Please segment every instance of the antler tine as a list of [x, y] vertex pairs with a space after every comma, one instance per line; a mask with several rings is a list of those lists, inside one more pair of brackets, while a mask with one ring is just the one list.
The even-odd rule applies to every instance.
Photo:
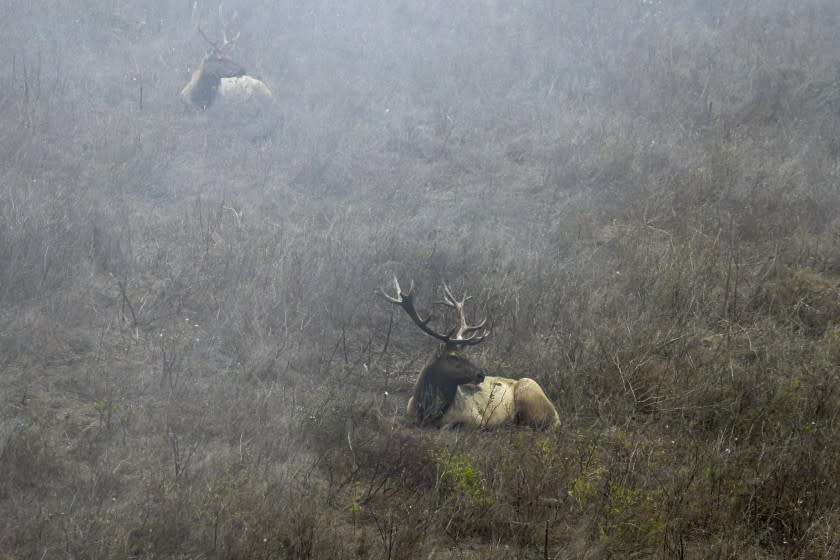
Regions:
[[232, 48], [235, 42], [240, 36], [241, 32], [237, 32], [233, 38], [229, 39], [227, 35], [226, 31], [223, 27], [223, 44], [221, 48]]
[[382, 294], [388, 301], [401, 307], [409, 316], [416, 325], [425, 333], [449, 345], [451, 344], [451, 337], [434, 331], [428, 325], [432, 319], [431, 315], [425, 319], [420, 316], [414, 305], [414, 297], [412, 293], [414, 286], [413, 279], [407, 292], [403, 292], [395, 275], [394, 277], [394, 285], [396, 292], [396, 297], [391, 296], [382, 289]]
[[387, 294], [384, 289], [381, 289], [381, 293], [386, 299], [392, 303], [398, 304], [402, 304], [403, 296], [410, 295], [413, 289], [413, 280], [412, 280], [408, 291], [404, 293], [402, 291], [398, 281], [398, 279], [395, 275], [393, 278], [394, 288], [395, 286], [396, 297], [393, 297]]
[[200, 26], [198, 26], [198, 31], [202, 38], [211, 46], [214, 51], [218, 51], [220, 49], [219, 48], [216, 42], [209, 39], [209, 37], [208, 37]]
[[[240, 31], [235, 34], [232, 39], [228, 39], [227, 31], [230, 21], [226, 20], [224, 15], [223, 4], [221, 1], [218, 8], [218, 15], [219, 25], [222, 32], [223, 40], [222, 49], [231, 47], [239, 37], [242, 31]], [[234, 12], [234, 17], [236, 17], [236, 12]]]
[[470, 298], [466, 296], [460, 301], [454, 296], [448, 286], [444, 282], [444, 301], [440, 303], [456, 310], [459, 317], [459, 324], [447, 333], [443, 334], [435, 331], [428, 326], [433, 316], [423, 319], [418, 313], [414, 305], [414, 297], [412, 293], [414, 286], [413, 279], [407, 292], [403, 292], [395, 275], [393, 279], [396, 296], [391, 296], [385, 290], [381, 290], [383, 297], [390, 302], [401, 307], [421, 330], [427, 334], [443, 342], [450, 347], [478, 344], [487, 338], [489, 331], [486, 327], [486, 319], [475, 325], [467, 325], [463, 306]]
[[464, 298], [459, 301], [452, 293], [448, 285], [444, 281], [443, 285], [444, 291], [444, 301], [438, 303], [446, 305], [456, 310], [459, 306], [462, 306], [468, 301], [472, 299], [472, 297], [465, 294]]
[[[450, 332], [450, 337], [454, 334], [451, 344], [456, 345], [471, 345], [480, 343], [489, 336], [489, 331], [485, 328], [486, 322], [486, 318], [475, 325], [469, 325], [466, 320], [464, 304], [472, 298], [466, 295], [460, 300], [455, 297], [448, 285], [444, 281], [443, 285], [444, 291], [444, 300], [442, 304], [452, 308], [457, 312], [459, 320], [459, 325]], [[478, 331], [484, 329], [483, 333], [479, 335]]]
[[[473, 338], [478, 331], [483, 329], [487, 330], [485, 328], [487, 321], [486, 317], [477, 324], [472, 326], [467, 326], [467, 328], [462, 331], [461, 335], [464, 336], [470, 335], [469, 338]], [[486, 333], [489, 334], [489, 331]], [[481, 336], [487, 336], [486, 335]]]
[[[413, 279], [410, 279], [410, 283], [407, 292], [404, 293], [407, 295], [411, 295], [413, 291], [414, 287], [414, 283]], [[394, 277], [394, 283], [397, 289], [399, 293], [400, 288], [396, 274]]]

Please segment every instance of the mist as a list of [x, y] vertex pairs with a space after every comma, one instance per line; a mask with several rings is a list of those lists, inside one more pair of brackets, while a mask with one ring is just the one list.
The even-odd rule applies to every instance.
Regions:
[[[840, 6], [835, 2], [729, 1], [314, 1], [0, 1], [0, 429], [0, 550], [10, 558], [369, 558], [834, 557], [840, 547], [840, 188]], [[440, 303], [444, 283], [467, 301], [465, 322], [487, 321], [487, 339], [461, 352], [487, 375], [535, 379], [559, 414], [559, 429], [417, 426], [405, 412], [419, 373], [439, 346], [382, 296], [395, 278], [413, 288], [419, 312], [441, 333], [456, 333], [459, 317]], [[269, 91], [257, 107], [221, 94], [243, 74]], [[203, 68], [210, 86], [199, 106], [185, 102], [182, 91]]]

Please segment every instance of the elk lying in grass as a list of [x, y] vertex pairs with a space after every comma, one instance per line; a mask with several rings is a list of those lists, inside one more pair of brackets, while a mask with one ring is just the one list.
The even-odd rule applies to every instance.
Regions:
[[213, 119], [228, 127], [246, 130], [254, 129], [254, 137], [270, 132], [276, 124], [277, 119], [273, 94], [263, 81], [248, 75], [244, 67], [226, 56], [239, 34], [229, 41], [225, 32], [222, 45], [210, 40], [200, 28], [199, 33], [210, 46], [198, 68], [193, 73], [190, 81], [180, 92], [181, 99], [189, 106], [206, 113]]
[[401, 307], [422, 331], [443, 343], [420, 372], [407, 407], [407, 415], [419, 425], [449, 428], [460, 426], [490, 428], [506, 424], [523, 424], [542, 429], [554, 429], [560, 426], [559, 414], [537, 382], [529, 378], [515, 379], [485, 375], [477, 366], [460, 354], [459, 348], [483, 343], [489, 334], [485, 321], [468, 326], [464, 311], [464, 303], [470, 298], [456, 299], [444, 283], [444, 304], [456, 311], [460, 324], [447, 334], [436, 332], [429, 325], [431, 318], [422, 319], [414, 307], [413, 282], [407, 292], [402, 291], [396, 276], [394, 282], [396, 296], [382, 292], [388, 301]]

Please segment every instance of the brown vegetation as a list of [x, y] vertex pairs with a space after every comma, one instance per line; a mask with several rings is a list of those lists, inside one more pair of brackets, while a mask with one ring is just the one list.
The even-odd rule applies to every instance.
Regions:
[[[785, 2], [468, 2], [224, 2], [238, 17], [240, 55], [271, 79], [284, 123], [267, 141], [205, 133], [178, 100], [197, 37], [190, 20], [205, 24], [216, 16], [216, 5], [124, 0], [111, 2], [5, 3], [0, 27], [0, 394], [0, 558], [837, 558], [840, 553], [840, 49], [837, 1]], [[423, 429], [406, 423], [404, 412], [427, 342], [375, 293], [391, 272], [432, 287], [444, 279], [477, 279], [452, 288], [476, 295], [493, 328], [493, 343], [474, 347], [470, 357], [508, 378], [533, 375], [560, 412], [563, 428], [552, 434], [513, 426], [492, 431]]]

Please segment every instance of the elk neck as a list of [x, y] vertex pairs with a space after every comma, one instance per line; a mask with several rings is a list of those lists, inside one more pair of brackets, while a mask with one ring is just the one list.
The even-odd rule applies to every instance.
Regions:
[[197, 107], [205, 109], [211, 105], [215, 97], [221, 81], [220, 77], [216, 73], [206, 71], [201, 67], [194, 76], [189, 89], [189, 97], [191, 102]]
[[442, 417], [454, 400], [458, 385], [457, 382], [443, 375], [437, 364], [441, 357], [441, 352], [436, 352], [430, 359], [421, 371], [414, 388], [413, 399], [417, 419], [421, 425], [436, 424]]

